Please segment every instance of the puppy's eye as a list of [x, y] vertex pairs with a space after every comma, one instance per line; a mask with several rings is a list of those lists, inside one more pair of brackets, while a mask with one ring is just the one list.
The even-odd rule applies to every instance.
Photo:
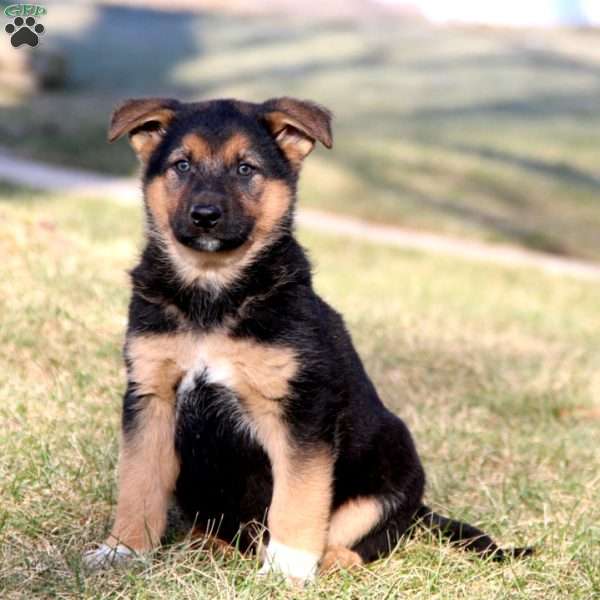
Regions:
[[255, 169], [254, 167], [246, 163], [241, 163], [238, 165], [237, 172], [238, 174], [243, 177], [248, 177], [250, 176], [254, 173]]
[[189, 171], [191, 167], [190, 162], [186, 160], [179, 160], [174, 165], [177, 171], [181, 173], [185, 173]]

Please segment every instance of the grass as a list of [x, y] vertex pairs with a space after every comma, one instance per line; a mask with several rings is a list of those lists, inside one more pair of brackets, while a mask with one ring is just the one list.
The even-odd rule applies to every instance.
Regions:
[[598, 422], [588, 416], [600, 403], [600, 314], [596, 308], [600, 284], [520, 270], [475, 264], [301, 232], [315, 263], [317, 289], [345, 314], [358, 348], [386, 402], [407, 421], [413, 432], [429, 475], [427, 499], [437, 510], [478, 523], [505, 544], [533, 543], [540, 549], [533, 559], [501, 566], [477, 560], [423, 534], [400, 548], [393, 557], [356, 572], [345, 572], [325, 577], [304, 592], [287, 590], [276, 580], [258, 580], [253, 558], [213, 554], [206, 548], [191, 549], [183, 538], [129, 569], [86, 576], [81, 570], [80, 553], [106, 535], [115, 501], [115, 467], [123, 375], [120, 356], [128, 294], [126, 273], [140, 247], [140, 209], [112, 204], [109, 199], [85, 200], [44, 195], [0, 186], [0, 363], [0, 481], [0, 595], [4, 598], [348, 598], [467, 598], [589, 599], [600, 595], [600, 482], [598, 478]]
[[600, 33], [596, 31], [526, 31], [434, 27], [393, 17], [370, 16], [356, 21], [299, 19], [276, 17], [243, 17], [214, 13], [190, 14], [78, 3], [55, 3], [49, 11], [44, 44], [62, 49], [68, 57], [70, 78], [66, 90], [46, 92], [29, 98], [5, 98], [0, 111], [0, 138], [16, 152], [50, 161], [122, 174], [133, 172], [135, 160], [124, 141], [111, 148], [105, 143], [107, 119], [114, 102], [124, 97], [148, 94], [198, 98], [230, 96], [259, 100], [278, 95], [295, 95], [318, 100], [335, 111], [335, 150], [309, 163], [305, 187], [306, 204], [371, 220], [480, 239], [509, 242], [550, 252], [598, 260], [600, 256], [600, 210], [597, 200], [600, 189], [597, 167], [600, 133], [600, 114], [596, 108], [600, 84]]

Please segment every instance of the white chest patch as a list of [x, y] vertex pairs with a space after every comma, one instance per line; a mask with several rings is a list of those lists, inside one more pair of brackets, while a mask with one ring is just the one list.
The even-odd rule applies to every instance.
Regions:
[[237, 394], [242, 401], [252, 404], [279, 400], [285, 397], [289, 390], [289, 385], [297, 370], [297, 363], [294, 351], [290, 347], [262, 344], [250, 338], [234, 338], [224, 333], [213, 333], [198, 338], [187, 360], [186, 373], [180, 385], [180, 391], [189, 390], [201, 375], [209, 383], [223, 385]]
[[196, 386], [199, 379], [203, 378], [207, 383], [212, 384], [221, 385], [234, 391], [234, 368], [230, 361], [224, 356], [213, 356], [207, 355], [206, 349], [200, 345], [195, 358], [191, 367], [187, 372], [180, 384], [178, 391], [181, 394], [189, 393]]
[[201, 380], [207, 383], [223, 386], [232, 392], [231, 396], [224, 394], [223, 410], [235, 416], [240, 429], [257, 437], [262, 445], [266, 447], [273, 432], [277, 428], [281, 413], [282, 401], [289, 394], [291, 381], [297, 372], [297, 363], [295, 353], [291, 348], [279, 345], [266, 345], [249, 338], [234, 338], [224, 333], [213, 333], [196, 339], [188, 354], [185, 374], [177, 391], [180, 397], [194, 390]]

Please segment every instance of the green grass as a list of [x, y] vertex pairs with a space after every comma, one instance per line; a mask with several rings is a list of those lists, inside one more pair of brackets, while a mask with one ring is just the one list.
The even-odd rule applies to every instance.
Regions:
[[335, 111], [335, 149], [330, 153], [320, 150], [319, 161], [310, 160], [304, 185], [306, 204], [371, 220], [487, 240], [510, 242], [549, 252], [600, 259], [600, 222], [598, 165], [600, 122], [597, 101], [600, 90], [600, 33], [596, 31], [528, 31], [431, 27], [424, 24], [374, 16], [356, 21], [323, 21], [210, 14], [193, 15], [114, 7], [57, 3], [47, 15], [48, 33], [43, 42], [66, 51], [71, 75], [65, 91], [43, 93], [28, 99], [6, 99], [0, 110], [0, 138], [19, 153], [54, 162], [123, 174], [133, 172], [135, 161], [125, 142], [109, 147], [105, 140], [108, 116], [114, 103], [123, 97], [148, 94], [198, 98], [231, 96], [259, 100], [278, 95], [294, 95], [316, 99]]
[[120, 356], [128, 292], [126, 269], [132, 266], [141, 243], [140, 209], [118, 206], [107, 199], [87, 200], [40, 195], [1, 186], [0, 191], [0, 365], [0, 595], [4, 598], [367, 598], [523, 598], [588, 600], [600, 594], [600, 504], [598, 424], [589, 411], [600, 404], [600, 341], [599, 284], [543, 275], [537, 272], [475, 264], [301, 232], [315, 264], [317, 289], [345, 314], [357, 346], [386, 403], [409, 423], [428, 472], [427, 501], [442, 512], [479, 524], [505, 544], [535, 543], [539, 551], [533, 559], [501, 565], [479, 561], [423, 534], [400, 548], [393, 557], [358, 571], [327, 576], [304, 592], [286, 590], [279, 581], [257, 579], [257, 563], [250, 557], [216, 555], [203, 548], [190, 549], [184, 538], [128, 569], [86, 576], [81, 570], [79, 554], [107, 533], [115, 500], [115, 468], [123, 375]]

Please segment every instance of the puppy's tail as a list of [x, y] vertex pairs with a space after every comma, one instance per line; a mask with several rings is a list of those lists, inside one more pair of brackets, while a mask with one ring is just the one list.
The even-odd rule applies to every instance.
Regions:
[[452, 544], [469, 551], [475, 552], [482, 557], [498, 561], [502, 561], [511, 557], [520, 558], [532, 555], [535, 550], [531, 547], [525, 547], [502, 549], [486, 534], [474, 526], [439, 515], [424, 505], [415, 513], [414, 520], [415, 524], [434, 532], [438, 532]]

